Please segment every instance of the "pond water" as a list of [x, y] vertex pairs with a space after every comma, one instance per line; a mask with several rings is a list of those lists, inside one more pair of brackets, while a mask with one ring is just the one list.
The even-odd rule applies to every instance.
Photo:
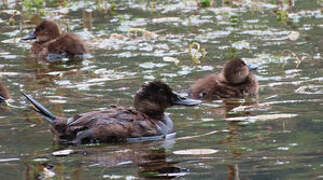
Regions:
[[[0, 179], [148, 179], [152, 178], [211, 179], [323, 179], [323, 63], [321, 55], [323, 48], [322, 34], [323, 30], [323, 0], [270, 1], [252, 0], [228, 1], [214, 1], [211, 7], [199, 8], [197, 1], [183, 0], [147, 1], [143, 0], [81, 1], [45, 1], [38, 10], [33, 9], [35, 4], [25, 4], [24, 8], [21, 1], [6, 0], [0, 2], [0, 79], [11, 91], [11, 104], [21, 108], [2, 108], [0, 116]], [[138, 143], [97, 144], [75, 146], [65, 146], [54, 143], [48, 124], [32, 110], [19, 91], [28, 92], [57, 115], [68, 116], [78, 113], [101, 109], [111, 105], [132, 106], [132, 97], [143, 82], [158, 79], [167, 82], [173, 89], [183, 92], [196, 80], [207, 74], [220, 72], [223, 64], [231, 57], [241, 57], [247, 62], [258, 66], [257, 76], [260, 86], [259, 99], [229, 99], [206, 102], [197, 107], [174, 107], [167, 110], [175, 124], [177, 135], [174, 140]], [[77, 63], [49, 64], [35, 60], [29, 53], [30, 43], [18, 41], [35, 27], [29, 23], [35, 12], [41, 13], [41, 19], [50, 18], [56, 20], [64, 31], [72, 31], [82, 36], [89, 44], [92, 57]], [[189, 47], [194, 42], [198, 43], [207, 53], [200, 64], [193, 63]], [[73, 151], [64, 156], [58, 156], [52, 153], [68, 149]], [[35, 15], [33, 22], [38, 19]]]

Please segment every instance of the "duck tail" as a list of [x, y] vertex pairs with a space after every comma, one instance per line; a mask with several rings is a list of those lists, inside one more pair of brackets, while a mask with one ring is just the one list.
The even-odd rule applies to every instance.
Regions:
[[32, 96], [25, 94], [23, 91], [22, 93], [33, 106], [33, 110], [40, 114], [40, 115], [44, 117], [44, 119], [48, 121], [51, 125], [52, 124], [55, 122], [56, 118], [56, 116], [47, 109], [37, 101], [31, 97]]

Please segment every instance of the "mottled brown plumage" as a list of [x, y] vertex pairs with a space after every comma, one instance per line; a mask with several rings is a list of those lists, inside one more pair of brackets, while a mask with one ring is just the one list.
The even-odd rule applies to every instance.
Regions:
[[174, 105], [184, 105], [188, 106], [197, 105], [200, 101], [182, 97], [173, 91], [165, 84], [159, 81], [155, 81], [144, 85], [141, 88], [136, 94], [134, 100], [134, 105], [135, 109], [131, 108], [116, 107], [114, 106], [104, 110], [84, 113], [75, 115], [71, 118], [57, 117], [55, 116], [43, 107], [36, 101], [29, 96], [25, 95], [30, 102], [34, 105], [35, 109], [39, 113], [52, 124], [52, 131], [56, 136], [60, 140], [66, 141], [75, 144], [84, 143], [94, 141], [104, 142], [117, 141], [122, 141], [128, 138], [148, 137], [152, 136], [165, 135], [174, 132], [173, 127], [173, 122], [168, 116], [164, 114], [165, 109]]
[[36, 27], [34, 32], [30, 35], [22, 39], [23, 40], [37, 39], [37, 41], [32, 44], [32, 48], [31, 50], [32, 54], [42, 59], [46, 59], [50, 61], [54, 61], [58, 58], [67, 57], [72, 57], [78, 55], [83, 55], [88, 53], [88, 48], [84, 41], [80, 39], [80, 37], [72, 33], [62, 33], [59, 26], [53, 21], [49, 20], [45, 20]]
[[198, 99], [206, 99], [213, 100], [211, 99], [229, 98], [233, 97], [240, 98], [252, 96], [256, 96], [258, 93], [258, 83], [255, 76], [249, 71], [254, 69], [248, 67], [243, 60], [239, 59], [233, 59], [225, 64], [221, 74], [212, 74], [200, 79], [190, 87], [189, 91], [189, 95], [193, 98]]
[[5, 100], [10, 98], [8, 89], [7, 88], [1, 81], [0, 84], [0, 105]]

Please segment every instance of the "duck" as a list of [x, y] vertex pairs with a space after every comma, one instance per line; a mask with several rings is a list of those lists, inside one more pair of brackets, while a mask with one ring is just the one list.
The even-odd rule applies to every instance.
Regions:
[[255, 76], [251, 71], [258, 69], [256, 66], [248, 65], [240, 58], [236, 58], [230, 60], [225, 64], [221, 73], [219, 74], [210, 74], [203, 78], [198, 80], [190, 87], [188, 91], [189, 97], [196, 99], [210, 100], [214, 100], [224, 98], [243, 98], [257, 96], [258, 94], [258, 82]]
[[30, 34], [20, 39], [24, 41], [36, 39], [38, 40], [32, 43], [31, 54], [37, 57], [37, 58], [44, 59], [49, 62], [56, 62], [60, 59], [67, 57], [81, 57], [89, 53], [87, 45], [79, 36], [75, 34], [70, 32], [66, 33], [62, 33], [60, 28], [58, 24], [54, 21], [50, 20], [43, 20], [40, 24], [36, 26], [35, 30]]
[[9, 91], [5, 85], [1, 82], [0, 83], [0, 104], [4, 103], [10, 98]]
[[113, 106], [109, 108], [97, 111], [94, 111], [77, 114], [69, 118], [56, 116], [42, 105], [30, 96], [24, 93], [23, 94], [32, 105], [34, 110], [42, 116], [50, 123], [52, 131], [59, 143], [65, 143], [77, 145], [80, 144], [96, 142], [114, 142], [125, 141], [140, 138], [151, 140], [155, 139], [151, 137], [165, 137], [174, 132], [174, 127], [173, 122], [165, 112], [166, 109], [174, 105], [193, 106], [198, 105], [201, 101], [185, 97], [172, 90], [168, 85], [160, 81], [152, 81], [141, 86], [134, 97], [134, 108], [128, 108]]

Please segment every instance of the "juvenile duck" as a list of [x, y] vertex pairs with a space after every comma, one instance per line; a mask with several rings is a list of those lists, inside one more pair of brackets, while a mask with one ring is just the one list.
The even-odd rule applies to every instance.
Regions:
[[164, 135], [174, 132], [173, 127], [173, 121], [163, 112], [169, 107], [176, 105], [193, 106], [199, 104], [201, 101], [183, 97], [172, 91], [170, 87], [164, 83], [159, 81], [154, 81], [143, 85], [137, 92], [134, 98], [134, 108], [126, 108], [113, 106], [110, 108], [103, 110], [84, 113], [75, 115], [69, 118], [61, 117], [57, 117], [30, 96], [25, 94], [24, 95], [34, 106], [34, 110], [43, 116], [51, 125], [51, 130], [60, 142], [66, 142], [72, 144], [86, 143], [96, 141], [102, 142], [121, 141], [125, 141], [129, 138], [148, 137]]
[[37, 39], [37, 41], [32, 44], [32, 48], [31, 50], [32, 54], [41, 59], [45, 58], [49, 62], [66, 57], [81, 56], [88, 53], [88, 48], [84, 41], [80, 39], [80, 37], [72, 33], [62, 33], [58, 24], [53, 21], [49, 20], [45, 20], [36, 27], [34, 32], [20, 40], [28, 40]]
[[10, 98], [8, 89], [7, 88], [4, 84], [0, 82], [0, 104], [4, 103], [6, 100]]
[[200, 79], [190, 87], [189, 92], [190, 97], [197, 99], [207, 99], [209, 100], [223, 98], [240, 98], [252, 96], [256, 96], [258, 93], [258, 83], [255, 76], [249, 71], [257, 69], [256, 67], [252, 67], [247, 65], [243, 60], [239, 59], [232, 59], [224, 65], [222, 73], [218, 74], [212, 74]]

